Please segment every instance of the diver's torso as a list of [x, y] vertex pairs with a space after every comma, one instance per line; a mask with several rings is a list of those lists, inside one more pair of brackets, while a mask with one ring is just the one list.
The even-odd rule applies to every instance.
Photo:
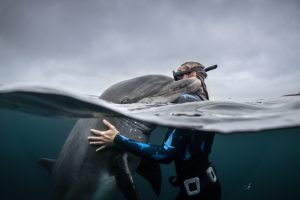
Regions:
[[199, 131], [188, 130], [184, 130], [176, 130], [177, 132], [176, 134], [181, 138], [178, 140], [181, 144], [177, 150], [177, 155], [174, 161], [177, 175], [181, 175], [184, 177], [178, 177], [179, 179], [183, 179], [197, 175], [197, 173], [202, 171], [206, 169], [209, 165], [209, 155], [211, 151], [211, 147], [213, 143], [214, 133], [207, 133]]

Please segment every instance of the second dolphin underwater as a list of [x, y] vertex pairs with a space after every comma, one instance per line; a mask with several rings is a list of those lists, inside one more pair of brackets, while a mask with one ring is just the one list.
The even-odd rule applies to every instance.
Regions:
[[[79, 119], [68, 137], [57, 159], [53, 160], [44, 158], [39, 161], [52, 175], [58, 199], [105, 199], [103, 192], [116, 185], [127, 199], [138, 199], [132, 174], [136, 171], [148, 180], [157, 195], [160, 193], [161, 177], [160, 168], [158, 164], [147, 160], [143, 160], [114, 146], [106, 148], [96, 153], [94, 148], [88, 144], [87, 137], [90, 133], [89, 130], [94, 129], [103, 130], [107, 129], [102, 122], [103, 116], [99, 116], [99, 119]], [[169, 77], [160, 75], [149, 75], [132, 79], [115, 84], [106, 90], [99, 98], [114, 103], [124, 104], [140, 102], [147, 103], [163, 103], [175, 101], [183, 92], [195, 92], [201, 83], [196, 79], [188, 79], [177, 81]], [[111, 116], [111, 117], [104, 116], [106, 119], [114, 124], [122, 134], [138, 141], [149, 142], [150, 133], [155, 127], [149, 124], [130, 119]]]

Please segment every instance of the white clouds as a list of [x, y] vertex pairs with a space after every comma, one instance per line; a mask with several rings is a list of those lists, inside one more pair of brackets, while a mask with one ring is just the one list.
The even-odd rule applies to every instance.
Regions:
[[7, 83], [26, 81], [32, 81], [46, 83], [53, 83], [84, 92], [97, 94], [105, 88], [114, 83], [129, 78], [146, 74], [160, 74], [171, 75], [174, 68], [188, 60], [197, 60], [207, 65], [218, 64], [220, 68], [209, 74], [208, 84], [213, 98], [244, 97], [261, 97], [276, 96], [297, 91], [297, 80], [299, 75], [300, 28], [299, 5], [298, 1], [258, 1], [254, 0], [244, 1], [195, 1], [184, 2], [180, 1], [101, 1], [37, 1], [33, 0], [21, 1], [2, 1], [0, 3], [0, 19], [0, 83]]

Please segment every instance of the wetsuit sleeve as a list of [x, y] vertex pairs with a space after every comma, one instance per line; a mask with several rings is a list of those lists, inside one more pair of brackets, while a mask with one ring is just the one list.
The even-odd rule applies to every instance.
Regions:
[[[185, 143], [186, 138], [183, 130], [175, 129], [169, 129], [169, 130], [165, 139], [163, 145], [152, 145], [132, 140], [126, 137], [119, 133], [114, 139], [114, 144], [118, 145], [124, 149], [138, 156], [146, 157], [161, 163], [169, 163], [174, 160], [174, 158], [178, 157], [177, 155], [181, 153], [185, 149], [186, 141]], [[191, 102], [195, 101], [199, 101], [202, 99], [198, 95], [194, 94], [182, 94], [177, 101], [177, 103]]]
[[180, 139], [181, 141], [181, 137], [177, 134], [176, 133], [176, 129], [172, 129], [174, 130], [169, 130], [167, 135], [164, 141], [163, 145], [152, 145], [132, 140], [120, 134], [117, 135], [114, 140], [114, 144], [116, 144], [120, 146], [126, 150], [138, 156], [146, 157], [161, 163], [168, 163], [172, 162], [178, 151], [177, 144], [181, 144]]

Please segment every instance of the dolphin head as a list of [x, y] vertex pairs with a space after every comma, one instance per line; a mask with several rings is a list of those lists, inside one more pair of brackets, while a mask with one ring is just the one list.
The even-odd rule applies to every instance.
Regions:
[[177, 100], [179, 96], [183, 93], [190, 93], [195, 92], [201, 89], [201, 81], [196, 78], [190, 78], [176, 81], [172, 78], [167, 76], [159, 75], [147, 75], [143, 76], [120, 82], [108, 88], [99, 98], [115, 103], [119, 103], [123, 104], [128, 103], [171, 103]]

